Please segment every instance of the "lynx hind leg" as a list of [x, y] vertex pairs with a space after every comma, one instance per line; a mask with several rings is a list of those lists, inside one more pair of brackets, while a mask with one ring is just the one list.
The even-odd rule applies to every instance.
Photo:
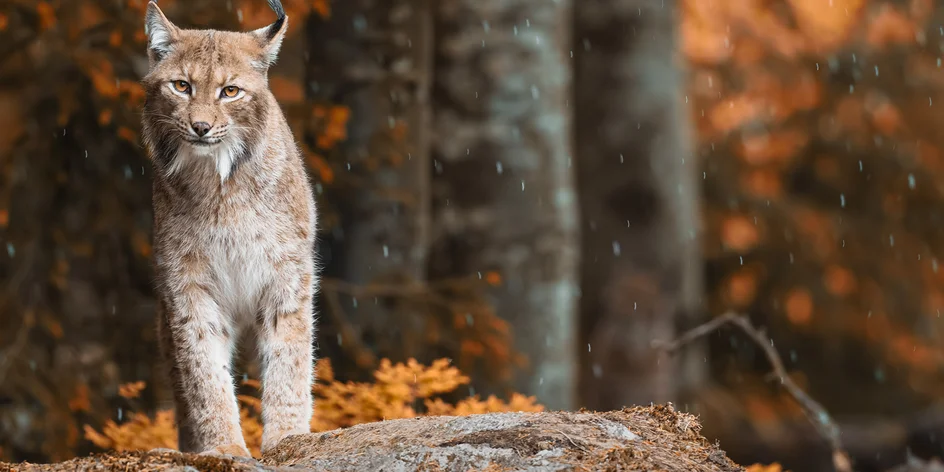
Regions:
[[231, 354], [231, 335], [225, 327], [218, 307], [203, 294], [190, 294], [183, 297], [179, 313], [166, 312], [162, 317], [161, 341], [166, 360], [169, 364], [178, 420], [179, 449], [183, 452], [250, 456], [241, 430], [239, 413], [232, 376], [230, 372]]
[[259, 351], [262, 363], [263, 385], [262, 401], [264, 430], [261, 447], [263, 454], [275, 447], [282, 439], [291, 435], [309, 433], [313, 406], [311, 390], [313, 381], [313, 350], [314, 318], [311, 289], [307, 288], [298, 297], [297, 309], [262, 317], [259, 335]]

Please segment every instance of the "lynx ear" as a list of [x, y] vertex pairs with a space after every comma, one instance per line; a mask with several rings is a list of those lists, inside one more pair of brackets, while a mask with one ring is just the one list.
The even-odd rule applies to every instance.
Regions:
[[262, 67], [267, 68], [275, 63], [283, 40], [288, 27], [288, 19], [283, 8], [280, 0], [269, 0], [270, 7], [274, 10], [278, 17], [276, 21], [268, 26], [252, 31], [252, 34], [258, 38], [262, 46]]
[[145, 32], [148, 37], [148, 53], [149, 61], [152, 67], [172, 52], [179, 35], [179, 29], [172, 23], [165, 16], [158, 6], [155, 0], [151, 0], [148, 4], [145, 19]]

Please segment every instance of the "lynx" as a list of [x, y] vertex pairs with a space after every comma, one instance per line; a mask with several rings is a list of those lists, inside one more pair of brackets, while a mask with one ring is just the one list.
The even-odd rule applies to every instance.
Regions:
[[249, 32], [181, 29], [169, 21], [154, 0], [148, 3], [145, 21], [148, 43], [149, 71], [142, 81], [147, 94], [143, 115], [143, 139], [153, 162], [154, 255], [160, 348], [173, 382], [180, 451], [249, 456], [242, 433], [231, 365], [237, 337], [247, 332], [256, 338], [262, 370], [263, 453], [287, 436], [309, 432], [312, 404], [315, 265], [313, 250], [317, 211], [301, 156], [282, 112], [268, 86], [267, 70], [275, 62], [289, 22], [279, 0], [268, 0], [278, 19], [269, 26]]

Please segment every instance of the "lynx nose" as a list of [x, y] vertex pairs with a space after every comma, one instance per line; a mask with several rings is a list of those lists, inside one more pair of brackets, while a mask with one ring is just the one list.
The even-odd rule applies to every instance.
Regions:
[[192, 129], [196, 132], [198, 136], [202, 137], [206, 135], [211, 129], [211, 125], [206, 122], [201, 121], [192, 123]]

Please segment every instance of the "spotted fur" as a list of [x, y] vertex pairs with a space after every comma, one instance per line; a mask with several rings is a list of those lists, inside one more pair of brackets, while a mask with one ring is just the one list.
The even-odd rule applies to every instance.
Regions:
[[276, 58], [289, 21], [277, 0], [268, 0], [279, 17], [271, 26], [248, 32], [181, 29], [169, 21], [153, 1], [148, 4], [146, 16], [150, 70], [143, 81], [147, 96], [143, 117], [143, 137], [153, 161], [154, 257], [159, 305], [159, 335], [161, 351], [173, 381], [179, 433], [179, 447], [182, 451], [248, 455], [240, 424], [231, 365], [236, 338], [246, 329], [256, 336], [262, 365], [263, 451], [273, 448], [285, 436], [308, 432], [312, 406], [314, 312], [313, 298], [317, 282], [313, 255], [316, 221], [315, 203], [300, 154], [282, 112], [268, 87], [267, 70]]

